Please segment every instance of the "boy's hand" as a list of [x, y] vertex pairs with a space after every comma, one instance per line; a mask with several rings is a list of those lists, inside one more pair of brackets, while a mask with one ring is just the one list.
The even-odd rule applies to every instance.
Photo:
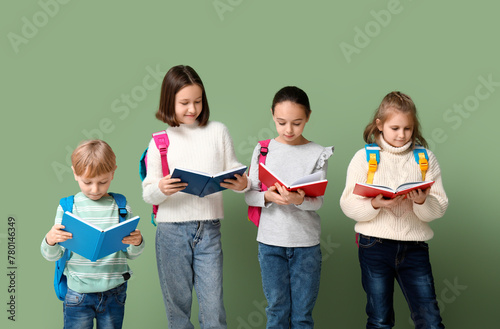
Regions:
[[221, 187], [227, 188], [233, 190], [240, 191], [246, 188], [248, 183], [246, 173], [242, 173], [244, 174], [242, 175], [235, 174], [235, 179], [225, 179], [223, 183], [220, 184]]
[[186, 183], [182, 183], [180, 178], [171, 178], [171, 175], [167, 175], [160, 180], [158, 184], [158, 187], [162, 193], [168, 196], [169, 196], [175, 193], [184, 189], [185, 189], [188, 184]]
[[63, 225], [59, 224], [55, 224], [47, 234], [46, 237], [46, 243], [52, 246], [59, 242], [63, 242], [67, 240], [72, 238], [72, 234], [68, 232], [61, 230], [65, 228]]
[[142, 236], [140, 230], [136, 229], [135, 231], [131, 232], [131, 234], [129, 236], [125, 237], [122, 239], [122, 243], [127, 244], [131, 244], [137, 246], [139, 246], [142, 242]]

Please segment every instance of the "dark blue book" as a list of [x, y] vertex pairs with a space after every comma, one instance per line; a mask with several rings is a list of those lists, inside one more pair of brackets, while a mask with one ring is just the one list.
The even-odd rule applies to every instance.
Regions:
[[188, 183], [188, 186], [183, 190], [181, 192], [192, 194], [201, 197], [225, 190], [226, 188], [220, 186], [220, 183], [224, 182], [225, 179], [235, 179], [235, 174], [243, 175], [248, 167], [242, 166], [237, 168], [226, 171], [213, 175], [197, 171], [187, 169], [175, 168], [170, 178], [180, 178], [181, 182]]
[[92, 261], [95, 261], [120, 250], [125, 249], [130, 245], [121, 243], [123, 238], [130, 235], [136, 228], [140, 218], [137, 216], [103, 230], [91, 223], [69, 212], [65, 212], [63, 216], [61, 224], [65, 226], [64, 230], [72, 233], [72, 238], [58, 244]]

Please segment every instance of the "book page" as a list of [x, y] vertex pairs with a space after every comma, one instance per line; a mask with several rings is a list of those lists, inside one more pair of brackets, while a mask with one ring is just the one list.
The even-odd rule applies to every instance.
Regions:
[[86, 220], [74, 214], [67, 211], [64, 213], [79, 221], [95, 229], [100, 232], [104, 231], [99, 227], [89, 221]]
[[396, 192], [402, 191], [410, 189], [417, 189], [421, 186], [432, 185], [433, 183], [433, 181], [426, 181], [422, 182], [410, 182], [402, 184], [397, 188]]
[[386, 186], [370, 184], [366, 183], [357, 183], [357, 185], [364, 186], [370, 188], [374, 188], [380, 190], [386, 191], [389, 192], [394, 193], [396, 192], [392, 189]]
[[139, 216], [136, 216], [127, 220], [122, 221], [119, 223], [109, 227], [103, 230], [103, 232], [107, 232], [108, 231], [124, 225], [126, 225], [130, 222], [139, 219]]
[[317, 173], [310, 174], [299, 179], [293, 183], [292, 182], [292, 186], [308, 184], [308, 183], [312, 183], [317, 181], [321, 181], [322, 179], [322, 173], [320, 172], [315, 172]]
[[[190, 173], [197, 174], [202, 176], [211, 177], [211, 175], [207, 173], [190, 169], [182, 168], [174, 168], [174, 172], [177, 171], [183, 172], [182, 171]], [[173, 176], [173, 173], [172, 174]]]
[[[238, 173], [238, 171], [246, 171], [247, 167], [246, 166], [242, 166], [240, 167], [239, 167], [228, 170], [218, 173], [215, 176], [214, 174], [214, 178], [221, 176], [223, 176], [230, 173]], [[235, 175], [230, 175], [233, 176]]]

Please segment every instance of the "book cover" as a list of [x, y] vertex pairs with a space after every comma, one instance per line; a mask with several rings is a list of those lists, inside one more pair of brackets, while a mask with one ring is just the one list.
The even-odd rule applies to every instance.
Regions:
[[325, 179], [321, 179], [321, 172], [317, 172], [303, 177], [290, 184], [285, 183], [282, 179], [278, 178], [265, 164], [261, 163], [259, 165], [259, 179], [265, 186], [269, 187], [275, 184], [276, 182], [285, 187], [289, 191], [297, 191], [298, 189], [302, 189], [306, 195], [312, 197], [323, 196], [325, 193], [328, 181]]
[[433, 185], [435, 181], [425, 181], [423, 182], [411, 182], [402, 184], [394, 190], [386, 186], [376, 185], [364, 183], [356, 183], [353, 193], [361, 196], [370, 197], [375, 197], [381, 193], [385, 198], [389, 198], [391, 199], [397, 196], [406, 194], [413, 190], [421, 189], [424, 190]]
[[64, 230], [71, 233], [74, 237], [58, 244], [92, 261], [94, 261], [120, 250], [125, 249], [130, 245], [121, 243], [123, 238], [127, 236], [136, 229], [140, 218], [136, 216], [128, 220], [123, 221], [106, 229], [103, 230], [78, 216], [69, 212], [65, 212], [63, 216], [61, 224], [65, 226]]
[[170, 178], [180, 178], [182, 182], [188, 183], [188, 186], [183, 190], [181, 192], [192, 194], [201, 197], [227, 189], [219, 185], [226, 179], [235, 179], [234, 174], [243, 175], [247, 169], [246, 165], [212, 175], [206, 173], [188, 169], [179, 168], [175, 168]]

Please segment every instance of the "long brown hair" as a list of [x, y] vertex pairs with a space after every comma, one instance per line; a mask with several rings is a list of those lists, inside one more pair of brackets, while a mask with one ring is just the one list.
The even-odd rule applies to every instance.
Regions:
[[364, 141], [367, 143], [375, 143], [380, 136], [381, 133], [377, 127], [377, 118], [382, 125], [395, 110], [405, 114], [410, 115], [413, 123], [412, 145], [419, 144], [427, 148], [428, 144], [422, 135], [416, 107], [412, 99], [407, 95], [398, 91], [393, 91], [385, 96], [377, 110], [375, 112], [372, 120], [366, 127], [363, 134]]
[[202, 90], [202, 110], [197, 119], [199, 123], [199, 126], [204, 126], [208, 123], [210, 112], [204, 86], [202, 80], [193, 68], [189, 66], [179, 65], [171, 68], [165, 75], [161, 88], [159, 107], [156, 116], [157, 119], [166, 123], [170, 126], [175, 127], [180, 125], [176, 118], [175, 111], [175, 96], [179, 90], [189, 85], [198, 85]]

